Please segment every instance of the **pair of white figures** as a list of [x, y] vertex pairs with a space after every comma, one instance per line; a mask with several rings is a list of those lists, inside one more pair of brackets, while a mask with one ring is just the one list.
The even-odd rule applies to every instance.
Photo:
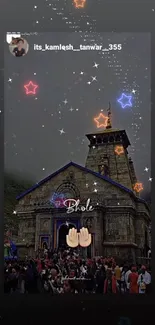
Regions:
[[84, 247], [84, 248], [88, 247], [91, 243], [91, 234], [89, 234], [88, 229], [83, 227], [78, 234], [77, 230], [74, 228], [70, 229], [68, 235], [66, 237], [66, 241], [68, 246], [74, 248], [78, 246]]

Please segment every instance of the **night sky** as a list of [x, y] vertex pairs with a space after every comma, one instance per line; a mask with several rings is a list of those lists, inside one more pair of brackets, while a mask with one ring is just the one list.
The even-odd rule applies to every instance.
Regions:
[[[149, 189], [151, 182], [150, 160], [151, 140], [150, 132], [151, 124], [151, 103], [150, 42], [150, 34], [112, 33], [62, 33], [29, 33], [22, 35], [29, 44], [29, 52], [23, 57], [17, 58], [10, 54], [7, 41], [5, 45], [5, 169], [10, 172], [14, 172], [24, 178], [28, 177], [37, 182], [70, 161], [84, 165], [88, 151], [88, 141], [84, 134], [102, 130], [97, 128], [93, 119], [101, 112], [106, 116], [109, 100], [111, 104], [112, 116], [112, 126], [116, 128], [125, 129], [131, 143], [129, 153], [134, 162], [138, 180], [144, 184], [144, 189]], [[43, 44], [56, 45], [61, 44], [65, 45], [72, 44], [77, 50], [80, 44], [85, 45], [102, 45], [104, 49], [109, 49], [109, 44], [121, 44], [122, 50], [101, 51], [34, 51], [34, 44], [45, 45]], [[118, 100], [123, 93], [131, 98], [132, 106], [122, 107]], [[27, 95], [24, 86], [31, 81], [37, 85], [36, 94]]]

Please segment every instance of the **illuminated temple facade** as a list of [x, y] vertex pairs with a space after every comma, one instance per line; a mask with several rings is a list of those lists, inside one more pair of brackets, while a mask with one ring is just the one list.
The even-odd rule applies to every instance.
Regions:
[[[92, 235], [92, 243], [87, 249], [88, 256], [112, 256], [117, 257], [123, 260], [133, 261], [138, 257], [147, 256], [149, 241], [149, 232], [150, 216], [148, 207], [145, 201], [139, 197], [139, 192], [142, 186], [137, 181], [132, 160], [128, 157], [128, 153], [127, 149], [130, 144], [128, 137], [125, 131], [111, 128], [110, 116], [107, 126], [104, 131], [86, 135], [89, 141], [89, 149], [86, 161], [85, 167], [72, 162], [69, 163], [35, 185], [24, 193], [18, 196], [18, 203], [16, 209], [17, 215], [19, 218], [19, 228], [17, 242], [19, 256], [29, 255], [33, 256], [44, 246], [53, 249], [65, 244], [66, 235], [70, 227], [75, 227], [78, 231], [83, 226], [87, 227]], [[67, 213], [67, 209], [63, 203], [64, 198], [71, 199], [80, 200], [80, 206], [86, 206], [87, 199], [90, 198], [90, 204], [94, 209], [91, 211], [74, 211], [71, 213]]]

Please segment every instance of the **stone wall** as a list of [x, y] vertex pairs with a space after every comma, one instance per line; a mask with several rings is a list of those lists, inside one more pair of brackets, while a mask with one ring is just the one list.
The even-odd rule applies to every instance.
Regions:
[[89, 148], [89, 151], [86, 162], [86, 167], [96, 172], [100, 172], [98, 167], [101, 163], [101, 157], [104, 157], [105, 154], [108, 158], [109, 164], [108, 163], [109, 171], [109, 177], [112, 179], [128, 188], [132, 189], [132, 184], [129, 167], [128, 156], [126, 151], [125, 150], [124, 154], [119, 155], [115, 154], [115, 150], [116, 144], [108, 144], [108, 146], [106, 145], [99, 146], [94, 148], [92, 147]]
[[25, 260], [26, 255], [28, 257], [35, 258], [36, 256], [34, 248], [34, 245], [17, 245], [18, 249], [18, 257], [21, 259]]
[[109, 208], [105, 216], [105, 223], [106, 227], [105, 232], [105, 241], [108, 242], [120, 242], [131, 243], [135, 243], [135, 237], [134, 228], [133, 215], [128, 211], [127, 213], [127, 209], [123, 212], [122, 207], [118, 208], [112, 209]]
[[146, 220], [146, 221], [148, 224], [149, 225], [151, 220], [150, 217], [150, 212], [148, 207], [146, 203], [144, 202], [137, 202], [136, 206], [137, 212], [137, 213], [142, 215], [145, 216]]
[[23, 215], [25, 216], [20, 216], [20, 219], [18, 233], [18, 239], [17, 243], [23, 245], [25, 245], [29, 243], [31, 246], [31, 244], [34, 245], [35, 243], [35, 235], [36, 223], [36, 219], [34, 215], [33, 217], [28, 215], [27, 216]]
[[52, 240], [52, 230], [53, 232], [52, 225], [52, 218], [51, 214], [47, 214], [41, 213], [36, 215], [36, 223], [35, 240], [35, 251], [36, 249], [36, 252], [40, 245], [40, 235], [49, 235], [50, 241]]
[[[130, 175], [129, 165], [127, 152], [125, 150], [124, 154], [119, 155], [115, 155], [116, 162], [117, 174], [117, 179], [118, 183], [119, 183], [132, 190], [133, 187]], [[113, 180], [113, 176], [112, 174], [112, 178]]]
[[110, 256], [114, 257], [117, 263], [125, 263], [123, 262], [130, 263], [135, 263], [136, 261], [136, 254], [137, 248], [126, 247], [114, 245], [112, 246], [104, 246], [103, 251], [103, 256]]
[[[138, 202], [129, 194], [108, 182], [93, 175], [85, 172], [71, 165], [70, 167], [57, 175], [21, 199], [20, 199], [16, 209], [18, 215], [20, 219], [18, 242], [22, 244], [28, 242], [37, 249], [39, 241], [39, 237], [40, 233], [51, 234], [51, 225], [48, 213], [37, 213], [36, 210], [38, 208], [37, 203], [41, 206], [42, 202], [49, 201], [52, 196], [62, 184], [71, 183], [73, 189], [75, 186], [75, 192], [80, 193], [80, 199], [82, 200], [82, 204], [85, 205], [87, 199], [91, 198], [91, 204], [102, 208], [102, 213], [100, 210], [91, 212], [91, 215], [88, 211], [86, 214], [82, 213], [82, 218], [92, 218], [92, 231], [95, 235], [95, 248], [97, 253], [99, 254], [107, 249], [108, 254], [113, 255], [113, 251], [117, 250], [114, 246], [103, 248], [103, 242], [114, 242], [123, 243], [127, 242], [134, 243], [141, 247], [144, 242], [145, 233], [144, 229], [149, 219], [149, 212], [144, 203]], [[128, 250], [123, 251], [123, 246], [121, 249], [123, 255]], [[104, 214], [103, 209], [107, 212]]]
[[[28, 194], [24, 197], [20, 199], [16, 208], [17, 213], [22, 212], [33, 212], [35, 208], [35, 204], [46, 200], [50, 200], [53, 194], [55, 193], [62, 183], [67, 181], [69, 184], [68, 176], [70, 172], [74, 172], [74, 178], [71, 182], [75, 187], [75, 188], [79, 189], [81, 199], [85, 198], [86, 199], [93, 196], [97, 202], [98, 197], [102, 198], [102, 200], [108, 199], [112, 199], [112, 195], [116, 195], [116, 198], [123, 200], [122, 199], [131, 201], [130, 196], [124, 191], [106, 181], [100, 179], [94, 175], [85, 172], [78, 169], [72, 166], [66, 170], [59, 174], [54, 177], [41, 186], [37, 188], [32, 192]], [[96, 188], [97, 192], [93, 192]], [[96, 183], [96, 185], [93, 184]]]
[[146, 224], [145, 219], [139, 216], [137, 216], [135, 220], [135, 229], [136, 239], [136, 243], [140, 249], [143, 249], [144, 248], [145, 240], [145, 231], [147, 228], [146, 229]]

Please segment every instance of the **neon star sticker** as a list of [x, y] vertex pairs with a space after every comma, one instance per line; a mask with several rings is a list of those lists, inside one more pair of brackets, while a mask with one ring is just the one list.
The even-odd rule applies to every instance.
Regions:
[[124, 149], [123, 146], [116, 146], [115, 149], [115, 153], [118, 155], [120, 155], [124, 153]]
[[75, 0], [73, 1], [74, 3], [75, 8], [84, 8], [86, 3], [86, 0]]
[[25, 91], [26, 89], [26, 94], [29, 95], [30, 94], [34, 94], [35, 95], [36, 94], [36, 90], [38, 87], [38, 85], [35, 85], [31, 80], [28, 84], [24, 85]]
[[128, 106], [131, 107], [132, 107], [132, 96], [124, 94], [123, 92], [121, 96], [117, 101], [118, 101], [121, 105], [123, 109]]
[[98, 117], [94, 118], [95, 123], [96, 121], [97, 128], [106, 127], [107, 126], [108, 118], [107, 116], [104, 116], [101, 112]]
[[139, 193], [140, 192], [143, 190], [143, 184], [141, 183], [136, 183], [133, 188], [135, 192]]

